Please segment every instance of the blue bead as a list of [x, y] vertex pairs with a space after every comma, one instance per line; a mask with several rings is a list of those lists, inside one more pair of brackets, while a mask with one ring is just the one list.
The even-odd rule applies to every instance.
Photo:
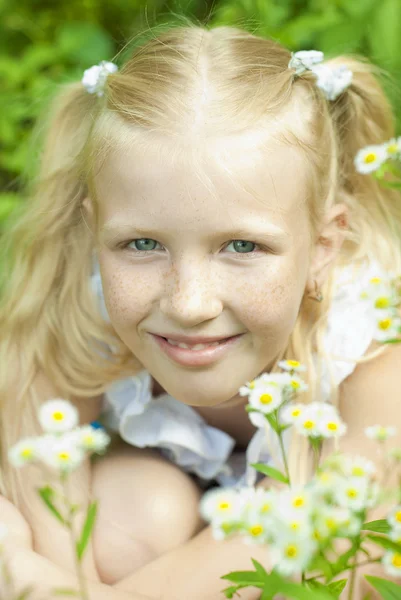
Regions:
[[95, 429], [105, 429], [103, 425], [98, 421], [94, 420], [96, 421], [93, 421], [89, 424]]

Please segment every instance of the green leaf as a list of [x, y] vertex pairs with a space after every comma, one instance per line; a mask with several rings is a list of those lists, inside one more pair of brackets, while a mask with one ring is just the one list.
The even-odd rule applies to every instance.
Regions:
[[255, 585], [257, 584], [259, 586], [263, 584], [263, 581], [259, 573], [255, 571], [236, 571], [220, 577], [222, 579], [226, 579], [235, 583], [243, 585], [244, 584]]
[[329, 587], [320, 582], [316, 581], [309, 581], [308, 584], [311, 590], [322, 590], [330, 593], [332, 600], [338, 600], [338, 594], [337, 594], [331, 590], [329, 590]]
[[363, 525], [361, 529], [370, 531], [378, 533], [389, 533], [391, 529], [390, 525], [389, 524], [386, 519], [380, 519], [382, 520], [377, 520], [365, 523]]
[[379, 592], [384, 600], [400, 600], [401, 596], [401, 586], [387, 580], [373, 576], [365, 575], [366, 580]]
[[96, 518], [98, 503], [95, 501], [89, 505], [85, 522], [82, 531], [81, 536], [76, 545], [77, 555], [80, 561], [81, 560], [90, 538]]
[[54, 490], [49, 486], [45, 486], [37, 489], [38, 492], [43, 501], [49, 509], [53, 516], [64, 525], [68, 525], [61, 514], [57, 509], [53, 503]]
[[278, 481], [283, 483], [288, 484], [289, 482], [288, 478], [282, 473], [278, 470], [262, 463], [254, 463], [250, 465], [260, 472]]
[[300, 584], [289, 582], [283, 579], [280, 585], [280, 593], [283, 593], [290, 598], [294, 600], [333, 600], [333, 594], [329, 591], [323, 587], [322, 589], [316, 589], [312, 590], [308, 587], [304, 586]]
[[401, 544], [397, 544], [397, 543], [391, 540], [386, 537], [378, 535], [367, 535], [366, 537], [378, 545], [386, 549], [387, 550], [401, 554]]
[[259, 562], [252, 558], [251, 559], [256, 571], [262, 579], [263, 581], [269, 575], [265, 569]]
[[336, 581], [332, 582], [327, 586], [329, 590], [334, 592], [334, 593], [338, 595], [335, 597], [339, 598], [347, 583], [347, 579], [343, 579]]

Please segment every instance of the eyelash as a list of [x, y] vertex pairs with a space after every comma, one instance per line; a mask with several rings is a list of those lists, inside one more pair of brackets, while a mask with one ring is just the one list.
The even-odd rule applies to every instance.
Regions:
[[[137, 238], [124, 243], [120, 247], [124, 250], [126, 250], [134, 254], [137, 254], [142, 256], [146, 256], [152, 254], [157, 250], [146, 251], [142, 251], [129, 247], [129, 245], [136, 241], [141, 240], [149, 240], [152, 238]], [[272, 253], [272, 250], [268, 248], [254, 242], [250, 242], [249, 240], [243, 240], [236, 239], [230, 241], [228, 245], [237, 241], [253, 243], [256, 247], [261, 249], [261, 251]], [[243, 253], [231, 252], [231, 254], [235, 254], [243, 257], [253, 256], [256, 252]], [[152, 239], [151, 241], [157, 241]]]

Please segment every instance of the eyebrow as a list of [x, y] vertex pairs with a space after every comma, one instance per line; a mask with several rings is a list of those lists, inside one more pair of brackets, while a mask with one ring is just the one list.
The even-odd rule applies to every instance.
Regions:
[[[142, 237], [151, 239], [156, 238], [161, 234], [168, 234], [168, 230], [159, 231], [148, 229], [139, 228], [126, 222], [109, 222], [102, 226], [100, 230], [100, 238], [105, 241], [110, 241], [114, 238], [120, 235], [130, 235], [134, 234]], [[261, 236], [266, 238], [275, 239], [288, 237], [288, 234], [283, 230], [271, 224], [261, 227], [260, 222], [257, 226], [241, 227], [228, 230], [219, 230], [213, 237], [225, 237], [235, 239], [242, 239], [242, 235], [247, 238], [255, 236]], [[176, 235], [175, 230], [171, 234]]]

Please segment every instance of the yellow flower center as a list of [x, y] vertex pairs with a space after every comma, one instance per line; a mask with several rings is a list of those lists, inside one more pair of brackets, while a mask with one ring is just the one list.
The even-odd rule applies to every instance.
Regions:
[[92, 445], [94, 441], [94, 439], [93, 435], [89, 434], [86, 434], [83, 439], [84, 443], [88, 445]]
[[396, 515], [395, 513], [395, 518], [397, 522], [401, 522], [401, 511], [397, 511]]
[[392, 557], [392, 562], [393, 566], [398, 567], [396, 568], [401, 568], [401, 554], [394, 554], [393, 559]]
[[351, 488], [347, 490], [347, 496], [352, 499], [356, 498], [358, 495], [357, 489]]
[[332, 478], [330, 474], [328, 473], [322, 473], [319, 477], [320, 481], [324, 483], [330, 482]]
[[377, 157], [377, 155], [373, 152], [369, 152], [371, 153], [366, 154], [364, 158], [364, 162], [368, 164], [369, 164], [375, 161]]
[[300, 496], [301, 497], [295, 497], [293, 500], [293, 506], [297, 508], [304, 506], [305, 502], [304, 498]]
[[252, 389], [256, 388], [255, 387], [255, 382], [253, 381], [252, 380], [249, 384], [249, 388]]
[[306, 420], [303, 425], [305, 429], [313, 429], [315, 425], [315, 422], [311, 420]]
[[58, 454], [58, 458], [63, 461], [67, 461], [70, 457], [70, 454], [68, 452], [64, 451], [65, 452], [59, 452]]
[[53, 419], [56, 421], [62, 421], [64, 418], [64, 414], [62, 412], [58, 411], [53, 413]]
[[269, 503], [265, 503], [261, 508], [261, 513], [266, 513], [270, 511], [271, 509], [271, 505]]
[[300, 366], [300, 362], [295, 360], [287, 360], [287, 365], [293, 368], [296, 368]]
[[297, 417], [301, 414], [301, 410], [299, 409], [294, 409], [291, 413], [291, 414], [293, 417]]
[[299, 521], [292, 521], [290, 524], [290, 528], [293, 530], [298, 530], [299, 528]]
[[380, 284], [382, 280], [380, 277], [374, 277], [370, 279], [370, 283], [375, 284]]
[[300, 382], [297, 380], [291, 380], [291, 384], [290, 384], [293, 389], [299, 389], [300, 385]]
[[298, 548], [294, 545], [289, 545], [285, 550], [285, 555], [289, 558], [296, 558], [296, 557], [298, 554]]
[[267, 405], [271, 403], [273, 401], [273, 397], [269, 394], [265, 393], [260, 396], [260, 403], [263, 404]]
[[263, 527], [260, 525], [256, 525], [249, 528], [249, 532], [254, 536], [257, 536], [263, 533]]
[[331, 431], [336, 431], [338, 428], [338, 424], [335, 422], [331, 422], [327, 423], [327, 428]]
[[223, 510], [224, 511], [228, 510], [231, 506], [231, 504], [230, 503], [226, 501], [221, 501], [218, 506], [219, 510]]
[[391, 154], [399, 152], [398, 151], [398, 149], [397, 144], [389, 144], [387, 147], [387, 152]]
[[29, 458], [33, 453], [32, 448], [24, 448], [21, 452], [21, 456], [25, 458]]
[[337, 525], [335, 520], [331, 518], [327, 518], [326, 521], [326, 525], [328, 529], [332, 530], [336, 528], [336, 524]]
[[362, 467], [354, 466], [352, 469], [352, 475], [357, 476], [363, 476], [365, 475], [365, 471]]
[[382, 309], [387, 308], [390, 304], [389, 298], [387, 297], [380, 297], [376, 299], [375, 304], [374, 303], [375, 308]]
[[389, 329], [392, 323], [392, 319], [390, 318], [389, 318], [379, 321], [378, 326], [381, 330], [385, 330]]

